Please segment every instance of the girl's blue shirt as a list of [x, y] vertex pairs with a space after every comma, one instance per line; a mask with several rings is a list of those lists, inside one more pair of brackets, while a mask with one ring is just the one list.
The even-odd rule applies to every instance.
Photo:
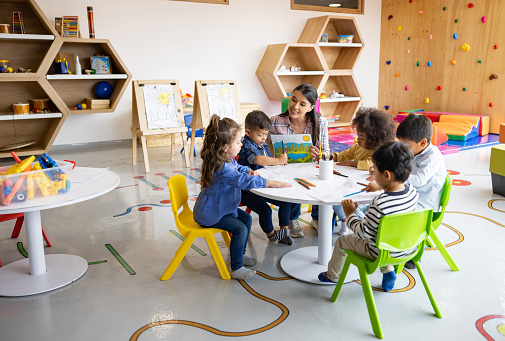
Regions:
[[250, 167], [239, 165], [233, 158], [230, 162], [224, 162], [222, 168], [214, 173], [214, 180], [209, 187], [201, 191], [196, 201], [193, 212], [194, 220], [199, 224], [205, 226], [211, 226], [219, 222], [223, 216], [230, 214], [236, 218], [237, 212], [241, 199], [241, 190], [248, 190], [252, 188], [262, 188], [266, 187], [266, 179], [260, 176], [253, 176], [246, 173], [252, 169]]

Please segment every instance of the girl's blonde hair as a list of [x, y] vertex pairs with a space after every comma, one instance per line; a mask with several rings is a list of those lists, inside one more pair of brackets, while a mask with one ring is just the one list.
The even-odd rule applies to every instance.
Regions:
[[210, 122], [206, 129], [204, 139], [203, 146], [201, 150], [202, 166], [201, 186], [202, 190], [210, 186], [214, 179], [214, 173], [222, 168], [224, 162], [230, 162], [230, 157], [223, 147], [226, 145], [230, 145], [240, 130], [240, 126], [233, 119], [227, 118], [220, 119], [219, 115], [212, 115]]

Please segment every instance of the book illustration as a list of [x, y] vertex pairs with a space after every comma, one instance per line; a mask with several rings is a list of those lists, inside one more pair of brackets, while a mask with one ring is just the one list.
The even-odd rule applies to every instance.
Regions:
[[274, 155], [277, 156], [283, 153], [287, 153], [288, 160], [288, 164], [293, 163], [303, 163], [312, 162], [312, 159], [310, 151], [310, 146], [312, 145], [311, 138], [310, 134], [295, 134], [293, 135], [273, 135], [271, 136], [274, 149]]
[[207, 91], [207, 95], [210, 115], [217, 114], [221, 118], [227, 117], [237, 121], [237, 113], [236, 106], [234, 98], [233, 87], [231, 84], [206, 84]]
[[143, 88], [143, 94], [146, 112], [145, 112], [149, 129], [170, 128], [184, 127], [184, 122], [178, 120], [175, 102], [175, 96], [173, 88], [171, 84], [153, 85], [146, 84]]
[[90, 58], [91, 68], [95, 70], [97, 74], [110, 74], [110, 68], [109, 57], [107, 56], [93, 56], [91, 57]]

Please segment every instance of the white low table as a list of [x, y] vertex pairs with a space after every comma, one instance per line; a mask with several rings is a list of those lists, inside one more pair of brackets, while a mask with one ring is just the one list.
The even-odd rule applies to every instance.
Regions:
[[74, 204], [100, 196], [112, 190], [118, 186], [120, 181], [117, 174], [106, 169], [76, 167], [70, 174], [71, 187], [68, 193], [35, 199], [6, 206], [0, 206], [0, 214], [24, 213], [27, 239], [27, 246], [29, 258], [13, 262], [0, 268], [0, 296], [26, 296], [45, 292], [62, 287], [78, 279], [87, 271], [88, 265], [87, 261], [79, 256], [64, 254], [45, 255], [42, 233], [40, 211], [63, 206]]
[[[334, 165], [334, 169], [349, 177], [335, 175], [329, 180], [319, 180], [319, 170], [316, 163], [306, 163], [304, 164], [291, 164], [287, 166], [280, 166], [266, 167], [259, 170], [260, 174], [267, 179], [287, 182], [293, 185], [288, 188], [272, 188], [252, 189], [251, 192], [264, 197], [286, 202], [305, 204], [319, 205], [318, 246], [305, 247], [293, 250], [282, 257], [280, 264], [282, 269], [290, 276], [303, 281], [316, 284], [333, 284], [331, 283], [324, 283], [318, 280], [318, 274], [327, 270], [327, 266], [332, 254], [333, 247], [332, 242], [332, 206], [341, 203], [345, 195], [359, 191], [364, 188], [356, 182], [367, 183], [366, 179], [369, 175], [367, 171], [360, 171], [355, 168]], [[378, 193], [359, 193], [348, 198], [363, 203], [369, 203]], [[294, 178], [304, 178], [316, 186], [309, 190], [297, 183]], [[356, 268], [351, 267], [346, 277], [346, 283], [359, 278]]]

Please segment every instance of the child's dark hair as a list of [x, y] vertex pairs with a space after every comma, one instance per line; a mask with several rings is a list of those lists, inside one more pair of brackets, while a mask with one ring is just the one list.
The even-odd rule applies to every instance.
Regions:
[[428, 143], [432, 140], [433, 129], [431, 120], [426, 116], [419, 114], [411, 113], [398, 125], [396, 133], [397, 138], [407, 140], [413, 141], [417, 143], [426, 138]]
[[364, 132], [366, 135], [366, 144], [365, 149], [374, 150], [381, 145], [387, 142], [395, 141], [395, 125], [391, 115], [375, 108], [369, 108], [361, 107], [352, 121], [352, 125], [355, 126], [358, 132]]
[[201, 171], [201, 186], [202, 190], [210, 186], [214, 179], [214, 173], [223, 167], [223, 162], [230, 162], [230, 157], [225, 151], [223, 146], [231, 144], [236, 135], [240, 131], [240, 127], [238, 123], [232, 119], [228, 118], [219, 119], [221, 118], [217, 115], [212, 115], [210, 122], [206, 129], [203, 144], [201, 151], [202, 164]]
[[389, 142], [382, 145], [375, 150], [371, 157], [376, 167], [376, 171], [383, 173], [387, 170], [392, 173], [393, 173], [396, 181], [403, 182], [407, 180], [412, 170], [413, 153], [408, 144], [400, 142]]
[[253, 130], [258, 129], [270, 131], [272, 125], [271, 122], [270, 118], [262, 111], [258, 110], [255, 110], [249, 113], [248, 113], [245, 119], [245, 129]]
[[[316, 111], [315, 106], [316, 102], [318, 98], [317, 90], [310, 84], [300, 84], [292, 91], [300, 91], [306, 98], [314, 108], [306, 113], [306, 115], [311, 122], [312, 126], [312, 130], [311, 134], [312, 138], [312, 143], [315, 147], [319, 145], [320, 129], [319, 119], [321, 115]], [[289, 116], [288, 110], [278, 116], [284, 117], [285, 116]]]

